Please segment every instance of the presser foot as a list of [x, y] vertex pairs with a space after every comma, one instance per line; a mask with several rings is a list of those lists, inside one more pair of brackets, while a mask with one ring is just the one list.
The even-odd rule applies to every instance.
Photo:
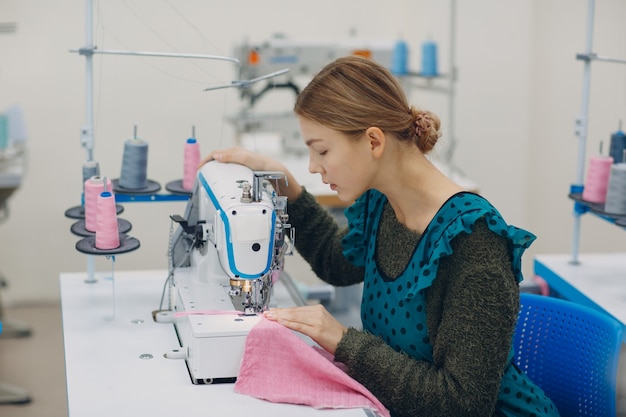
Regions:
[[211, 378], [201, 379], [193, 379], [192, 377], [192, 383], [195, 385], [203, 385], [224, 384], [230, 384], [235, 383], [237, 379], [236, 377], [231, 377], [233, 378], [215, 378], [209, 379]]

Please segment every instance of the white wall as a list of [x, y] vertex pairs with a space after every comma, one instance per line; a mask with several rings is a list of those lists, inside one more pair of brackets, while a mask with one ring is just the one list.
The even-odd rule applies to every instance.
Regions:
[[[574, 56], [584, 48], [586, 0], [534, 0], [459, 0], [456, 21], [458, 81], [455, 129], [458, 143], [454, 161], [511, 222], [534, 232], [540, 237], [525, 260], [529, 272], [533, 253], [568, 252], [571, 245], [572, 203], [566, 198], [570, 183], [574, 181], [577, 146], [573, 122], [580, 112], [582, 65]], [[85, 124], [84, 59], [68, 50], [84, 46], [84, 1], [5, 0], [0, 3], [0, 21], [18, 23], [16, 34], [0, 34], [0, 111], [16, 103], [23, 108], [28, 129], [29, 165], [22, 185], [10, 200], [10, 220], [0, 225], [0, 268], [10, 283], [2, 298], [6, 304], [58, 299], [58, 273], [86, 270], [86, 257], [73, 249], [78, 238], [69, 232], [73, 221], [63, 215], [66, 209], [80, 204], [81, 168], [87, 156], [79, 141], [79, 130]], [[279, 31], [295, 39], [339, 39], [354, 33], [365, 39], [393, 39], [402, 34], [410, 43], [412, 68], [419, 68], [419, 45], [430, 33], [439, 44], [441, 69], [448, 67], [449, 3], [435, 0], [389, 0], [383, 4], [372, 0], [317, 1], [308, 3], [279, 0], [260, 2], [237, 0], [207, 2], [196, 0], [165, 1], [109, 0], [95, 3], [96, 43], [101, 49], [111, 49], [229, 55], [234, 44], [246, 39], [259, 43]], [[201, 92], [204, 87], [220, 82], [229, 82], [235, 69], [228, 63], [96, 55], [95, 60], [95, 157], [100, 163], [103, 176], [119, 177], [123, 144], [137, 124], [139, 136], [150, 142], [148, 177], [163, 184], [182, 177], [182, 145], [194, 124], [203, 151], [232, 144], [232, 131], [223, 118], [239, 106], [236, 91]], [[126, 204], [122, 217], [134, 224], [131, 234], [141, 241], [140, 250], [116, 257], [115, 269], [165, 269], [170, 214], [183, 212], [184, 202]], [[597, 149], [598, 140], [607, 140], [626, 113], [625, 66], [598, 63], [593, 69], [590, 149]], [[626, 58], [624, 24], [626, 3], [619, 0], [598, 0], [595, 43], [598, 53]], [[583, 251], [620, 250], [624, 243], [623, 231], [594, 218], [583, 218]], [[446, 107], [439, 96], [419, 91], [411, 94], [412, 103], [439, 112], [448, 131]], [[111, 262], [98, 257], [97, 269], [110, 270]]]

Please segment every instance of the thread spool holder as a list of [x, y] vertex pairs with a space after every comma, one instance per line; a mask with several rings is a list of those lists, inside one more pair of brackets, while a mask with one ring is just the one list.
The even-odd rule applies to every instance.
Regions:
[[[85, 217], [84, 198], [84, 194], [81, 194], [81, 200], [82, 202], [80, 206], [75, 206], [70, 208], [65, 211], [64, 215], [69, 218], [74, 219], [84, 219]], [[118, 215], [124, 211], [124, 207], [122, 205], [116, 204], [116, 210]], [[116, 197], [116, 202], [118, 201]]]
[[623, 227], [626, 225], [626, 214], [619, 214], [609, 213], [605, 211], [605, 203], [594, 203], [587, 201], [582, 198], [582, 193], [572, 192], [567, 196], [581, 206], [578, 210], [582, 210], [580, 214], [590, 212], [607, 221]]
[[[92, 236], [96, 233], [86, 229], [86, 223], [84, 219], [82, 219], [72, 224], [70, 231], [77, 236], [86, 237]], [[132, 228], [132, 224], [126, 220], [118, 218], [117, 221], [119, 233], [128, 233]]]
[[[80, 141], [87, 154], [86, 161], [93, 161], [94, 135], [94, 93], [93, 58], [95, 54], [106, 55], [193, 59], [212, 60], [224, 61], [234, 63], [239, 67], [239, 59], [225, 56], [178, 53], [145, 52], [97, 49], [94, 43], [93, 16], [93, 0], [85, 0], [85, 45], [78, 49], [69, 50], [73, 53], [77, 53], [85, 58], [85, 123], [80, 132]], [[151, 184], [150, 189], [141, 191], [119, 189], [115, 190], [116, 205], [118, 214], [124, 209], [116, 203], [124, 202], [152, 202], [181, 201], [188, 200], [189, 196], [181, 194], [156, 194], [160, 189], [160, 185]], [[139, 241], [121, 234], [120, 249], [108, 251], [94, 250], [90, 240], [93, 236], [86, 237], [77, 243], [77, 249], [88, 255], [87, 268], [87, 282], [95, 282], [94, 262], [91, 255], [105, 255], [110, 256], [114, 254], [127, 252], [139, 248]], [[84, 193], [82, 197], [83, 205], [68, 209], [65, 213], [66, 217], [78, 219], [84, 218]]]
[[76, 249], [80, 252], [89, 255], [109, 256], [131, 252], [139, 248], [140, 244], [139, 240], [124, 233], [120, 233], [120, 246], [113, 249], [98, 249], [95, 244], [95, 235], [85, 237], [76, 243]]

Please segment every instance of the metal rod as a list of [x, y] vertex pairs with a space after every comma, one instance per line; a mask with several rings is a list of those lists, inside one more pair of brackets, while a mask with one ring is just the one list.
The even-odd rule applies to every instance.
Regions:
[[[94, 134], [93, 81], [93, 61], [92, 56], [85, 56], [85, 124], [81, 132], [81, 145], [85, 148], [87, 161], [89, 162], [93, 161]], [[85, 0], [86, 9], [85, 22], [85, 43], [87, 47], [93, 47], [93, 13], [92, 0]], [[87, 255], [87, 282], [91, 283], [96, 282], [95, 273], [95, 260], [94, 255]]]
[[248, 88], [251, 84], [278, 76], [282, 75], [290, 71], [289, 68], [285, 68], [253, 79], [247, 80], [234, 80], [229, 84], [225, 84], [206, 88], [202, 91], [208, 91], [220, 89], [233, 87], [238, 88]]
[[87, 161], [93, 161], [94, 137], [94, 98], [93, 75], [93, 54], [104, 54], [136, 56], [201, 59], [220, 60], [233, 62], [239, 65], [240, 61], [236, 58], [232, 57], [213, 55], [174, 53], [146, 52], [114, 50], [98, 50], [94, 45], [93, 22], [93, 0], [85, 0], [85, 46], [79, 49], [74, 49], [69, 51], [79, 53], [85, 57], [85, 124], [81, 131], [81, 144], [85, 148], [87, 155]]
[[587, 61], [602, 61], [607, 62], [618, 63], [622, 64], [626, 63], [626, 59], [613, 58], [604, 56], [600, 56], [594, 53], [587, 53], [585, 54], [577, 54], [576, 57], [577, 59]]
[[100, 50], [93, 47], [93, 45], [88, 45], [83, 48], [70, 50], [69, 52], [78, 53], [87, 57], [96, 54], [115, 55], [138, 56], [174, 58], [204, 59], [229, 61], [238, 64], [239, 66], [240, 62], [237, 58], [232, 57], [215, 55], [191, 54], [187, 53], [164, 53], [158, 52], [136, 51], [110, 50]]
[[448, 115], [450, 130], [450, 135], [449, 144], [444, 161], [452, 168], [452, 161], [456, 145], [455, 106], [455, 96], [456, 90], [455, 86], [457, 75], [457, 71], [455, 58], [456, 54], [456, 0], [451, 0], [450, 5], [450, 38], [449, 42], [450, 46], [449, 56], [450, 76], [448, 104]]
[[[94, 144], [93, 129], [93, 59], [91, 55], [85, 55], [85, 107], [86, 111], [85, 118], [85, 127], [83, 128], [82, 143], [86, 150], [87, 154], [87, 161], [93, 161], [93, 144]], [[92, 0], [86, 0], [85, 44], [87, 48], [93, 48], [93, 31], [92, 27], [93, 13]]]
[[[584, 182], [585, 156], [588, 122], [589, 102], [591, 60], [584, 61], [583, 84], [581, 113], [577, 121], [576, 132], [579, 139], [578, 160], [576, 178], [576, 185], [582, 186]], [[579, 264], [580, 227], [581, 214], [575, 210], [574, 213], [574, 221], [571, 264]], [[594, 18], [595, 0], [588, 0], [587, 23], [586, 45], [585, 50], [587, 55], [591, 54], [592, 48]]]

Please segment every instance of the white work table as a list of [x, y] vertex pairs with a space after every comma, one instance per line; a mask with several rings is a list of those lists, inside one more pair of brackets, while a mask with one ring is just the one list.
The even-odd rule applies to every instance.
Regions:
[[[307, 416], [366, 416], [370, 413], [362, 409], [320, 410], [305, 406], [273, 403], [234, 393], [232, 384], [192, 385], [184, 360], [165, 359], [163, 353], [178, 347], [178, 340], [172, 324], [154, 323], [151, 312], [158, 309], [167, 272], [163, 270], [150, 271], [115, 271], [113, 281], [110, 273], [96, 273], [96, 283], [86, 283], [87, 273], [61, 273], [60, 278], [62, 316], [66, 369], [69, 417], [149, 416], [153, 417], [262, 416], [280, 417]], [[285, 286], [277, 285], [275, 298], [279, 303], [290, 298]]]
[[625, 339], [626, 337], [626, 253], [604, 253], [600, 254], [582, 254], [578, 256], [578, 264], [571, 264], [572, 257], [568, 254], [541, 255], [535, 256], [534, 267], [534, 273], [545, 280], [553, 292], [565, 299], [605, 312], [614, 317], [625, 326]]

